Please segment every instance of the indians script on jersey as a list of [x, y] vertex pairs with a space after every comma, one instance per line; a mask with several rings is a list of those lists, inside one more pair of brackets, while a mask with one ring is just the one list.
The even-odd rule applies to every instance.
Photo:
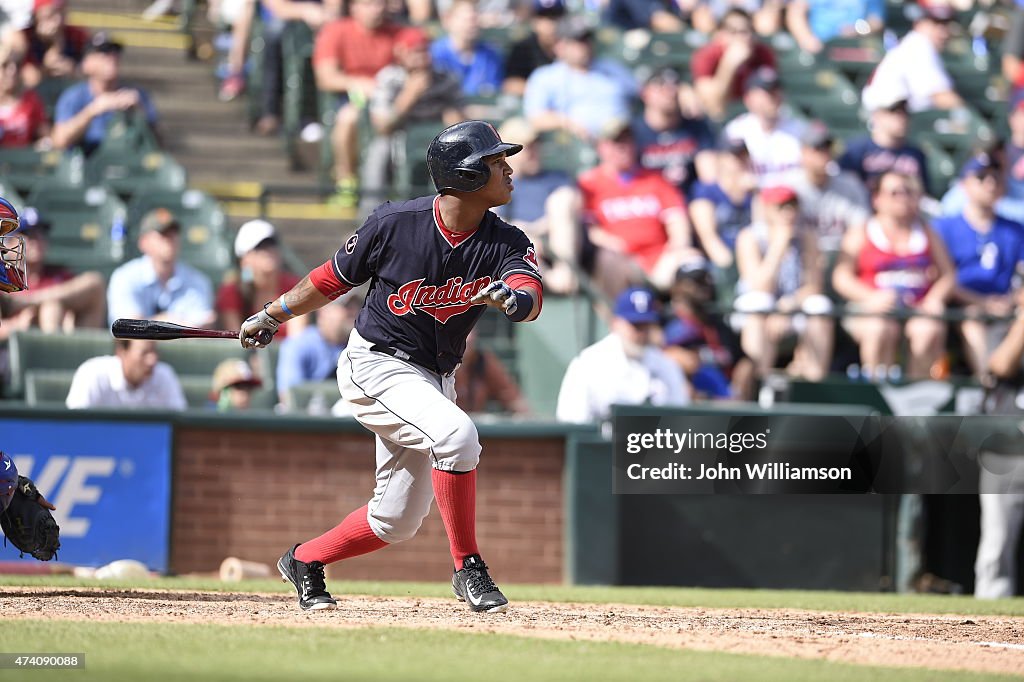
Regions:
[[492, 281], [490, 276], [484, 276], [464, 284], [462, 277], [452, 277], [442, 286], [423, 285], [425, 278], [414, 280], [398, 287], [397, 291], [389, 296], [387, 300], [388, 309], [397, 316], [402, 316], [419, 310], [433, 317], [442, 324], [446, 323], [450, 318], [466, 311], [471, 307], [470, 298], [486, 287]]

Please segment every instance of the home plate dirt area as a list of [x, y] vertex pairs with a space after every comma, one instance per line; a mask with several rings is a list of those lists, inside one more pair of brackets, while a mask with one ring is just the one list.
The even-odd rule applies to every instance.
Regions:
[[0, 610], [6, 619], [195, 623], [246, 626], [334, 627], [339, 628], [388, 627], [426, 628], [568, 640], [618, 641], [672, 648], [819, 659], [848, 663], [1024, 674], [1024, 617], [968, 616], [807, 611], [784, 609], [714, 609], [602, 604], [515, 602], [505, 614], [475, 614], [453, 599], [338, 595], [338, 610], [302, 613], [292, 596], [281, 594], [78, 588], [0, 587]]

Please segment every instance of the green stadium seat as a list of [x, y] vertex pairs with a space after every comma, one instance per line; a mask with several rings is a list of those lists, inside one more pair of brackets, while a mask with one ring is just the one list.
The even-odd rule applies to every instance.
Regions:
[[35, 91], [42, 101], [47, 115], [47, 120], [53, 121], [56, 104], [64, 90], [68, 87], [78, 82], [78, 79], [74, 77], [46, 77], [35, 87]]
[[877, 36], [855, 36], [835, 38], [827, 42], [822, 53], [821, 57], [839, 71], [852, 82], [858, 86], [863, 86], [885, 54], [884, 46], [881, 39]]
[[64, 404], [72, 383], [74, 371], [50, 370], [29, 370], [25, 376], [25, 400], [28, 405], [53, 404]]
[[325, 413], [329, 413], [332, 407], [341, 397], [337, 381], [332, 379], [318, 382], [306, 382], [290, 387], [287, 392], [286, 402], [291, 412], [305, 412], [309, 411], [311, 403], [320, 403], [314, 410], [318, 412], [322, 409]]
[[127, 222], [131, 237], [128, 251], [133, 256], [138, 254], [136, 239], [139, 223], [148, 212], [157, 208], [166, 208], [177, 218], [182, 227], [181, 240], [181, 259], [207, 274], [214, 286], [218, 285], [224, 272], [233, 265], [232, 237], [228, 232], [226, 217], [218, 202], [210, 196], [200, 191], [191, 189], [183, 191], [160, 191], [144, 192], [134, 196], [129, 206]]
[[405, 130], [404, 159], [395, 159], [395, 174], [394, 191], [398, 197], [410, 197], [419, 196], [433, 192], [433, 185], [427, 169], [426, 159], [424, 151], [443, 126], [440, 122], [429, 122], [409, 125]]
[[77, 271], [97, 269], [107, 274], [122, 261], [125, 253], [125, 206], [113, 193], [103, 186], [71, 187], [59, 184], [42, 183], [38, 185], [27, 198], [27, 203], [36, 208], [51, 224], [47, 261], [65, 266]]
[[911, 137], [920, 144], [926, 141], [950, 154], [954, 159], [965, 156], [973, 149], [987, 145], [994, 141], [995, 135], [993, 128], [971, 107], [954, 110], [930, 110], [912, 114], [910, 123], [911, 129]]
[[105, 184], [123, 198], [127, 199], [137, 194], [155, 191], [183, 191], [187, 184], [186, 172], [183, 166], [170, 155], [161, 151], [142, 151], [130, 149], [112, 149], [105, 150], [101, 148], [88, 158], [85, 164], [85, 176], [88, 184], [96, 185]]
[[0, 196], [8, 201], [13, 205], [21, 212], [27, 204], [21, 193], [12, 185], [11, 185], [4, 179], [0, 179]]
[[64, 152], [57, 150], [41, 151], [30, 148], [0, 148], [0, 178], [23, 194], [30, 193], [35, 186], [42, 182], [78, 186], [82, 185], [84, 178], [84, 157], [80, 151]]
[[126, 112], [114, 112], [100, 146], [94, 153], [105, 156], [157, 151], [159, 150], [159, 145], [153, 132], [141, 111], [132, 109]]
[[85, 361], [93, 357], [113, 354], [114, 342], [108, 330], [79, 330], [72, 334], [46, 334], [37, 330], [15, 331], [10, 338], [9, 345], [11, 380], [5, 391], [5, 397], [20, 398], [25, 395], [27, 373], [34, 371], [60, 371], [72, 373]]
[[192, 375], [205, 377], [208, 383], [211, 379], [212, 375], [218, 364], [224, 360], [234, 358], [245, 359], [247, 351], [241, 348], [237, 341], [228, 340], [194, 339], [180, 339], [159, 344], [159, 352], [160, 360], [170, 365], [180, 377]]
[[956, 176], [959, 168], [953, 158], [945, 151], [929, 139], [921, 139], [920, 146], [925, 155], [927, 166], [927, 171], [931, 193], [940, 198]]

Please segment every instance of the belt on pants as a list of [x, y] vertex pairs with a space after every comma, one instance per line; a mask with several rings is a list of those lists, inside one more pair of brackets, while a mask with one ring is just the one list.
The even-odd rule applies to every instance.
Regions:
[[385, 354], [418, 366], [440, 376], [448, 377], [454, 374], [454, 368], [451, 372], [445, 373], [441, 373], [435, 368], [429, 367], [413, 359], [407, 352], [394, 348], [378, 344], [374, 344], [368, 349], [371, 351]]

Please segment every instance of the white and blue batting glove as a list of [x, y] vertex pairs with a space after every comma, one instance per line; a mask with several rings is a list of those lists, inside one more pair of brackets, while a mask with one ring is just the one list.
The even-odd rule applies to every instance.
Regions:
[[501, 309], [508, 316], [513, 316], [518, 308], [518, 298], [515, 291], [508, 286], [504, 281], [499, 280], [492, 282], [472, 297], [470, 303], [474, 304], [482, 302], [489, 306]]
[[243, 321], [240, 330], [239, 337], [242, 347], [247, 349], [268, 347], [279, 328], [281, 323], [266, 312], [266, 305], [264, 308]]

